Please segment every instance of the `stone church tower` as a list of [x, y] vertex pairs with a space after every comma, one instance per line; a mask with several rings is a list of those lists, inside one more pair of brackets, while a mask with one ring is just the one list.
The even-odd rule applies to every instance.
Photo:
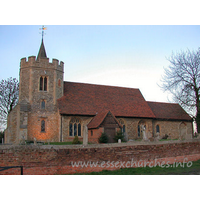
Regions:
[[6, 131], [6, 143], [19, 143], [22, 138], [26, 140], [32, 140], [47, 141], [49, 140], [54, 141], [59, 141], [59, 126], [60, 117], [57, 104], [57, 99], [63, 96], [63, 82], [64, 64], [61, 60], [60, 64], [57, 59], [53, 59], [51, 63], [47, 57], [44, 45], [43, 38], [41, 44], [39, 51], [38, 56], [32, 56], [28, 57], [28, 62], [25, 57], [21, 59], [20, 68], [19, 103], [10, 114], [8, 117], [8, 123], [8, 127]]

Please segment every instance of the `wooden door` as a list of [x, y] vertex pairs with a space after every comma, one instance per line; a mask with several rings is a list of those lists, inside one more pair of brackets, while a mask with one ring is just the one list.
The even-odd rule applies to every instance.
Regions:
[[104, 131], [107, 135], [108, 137], [108, 143], [113, 143], [116, 141], [114, 140], [116, 133], [115, 128], [105, 128]]

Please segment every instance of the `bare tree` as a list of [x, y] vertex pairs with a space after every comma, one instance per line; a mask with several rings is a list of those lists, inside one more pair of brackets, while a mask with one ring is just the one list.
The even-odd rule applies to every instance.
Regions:
[[164, 76], [162, 78], [162, 83], [161, 87], [162, 87], [164, 91], [168, 91], [173, 95], [174, 101], [178, 103], [190, 114], [192, 118], [196, 121], [198, 112], [200, 112], [199, 104], [200, 88], [200, 48], [196, 51], [191, 51], [189, 50], [174, 54], [174, 53], [167, 59], [170, 63], [169, 67], [168, 68], [164, 68], [165, 72]]
[[6, 80], [1, 80], [0, 83], [0, 127], [5, 127], [5, 126], [7, 122], [7, 117], [8, 115], [17, 104], [19, 95], [19, 83], [17, 79], [15, 78], [9, 78]]

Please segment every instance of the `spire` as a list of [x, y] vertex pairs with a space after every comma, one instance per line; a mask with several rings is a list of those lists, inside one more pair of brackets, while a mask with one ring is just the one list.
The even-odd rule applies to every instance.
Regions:
[[41, 44], [37, 58], [37, 60], [40, 58], [47, 58], [47, 57], [44, 45], [43, 41], [43, 37], [42, 40]]
[[47, 30], [47, 28], [43, 26], [41, 26], [43, 27], [39, 29], [42, 30], [42, 40], [39, 52], [37, 57], [37, 61], [39, 58], [47, 58], [47, 57], [44, 45], [43, 41], [44, 31], [45, 30]]

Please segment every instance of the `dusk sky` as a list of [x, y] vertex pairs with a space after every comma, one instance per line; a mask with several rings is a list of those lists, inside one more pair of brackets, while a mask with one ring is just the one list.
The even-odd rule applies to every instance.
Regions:
[[[174, 52], [186, 51], [187, 49], [194, 50], [198, 49], [200, 42], [200, 26], [167, 26], [141, 25], [143, 26], [133, 25], [54, 25], [47, 25], [47, 30], [45, 31], [44, 42], [47, 55], [51, 63], [53, 58], [63, 61], [65, 65], [64, 81], [68, 81], [97, 84], [137, 88], [139, 88], [145, 99], [149, 101], [168, 102], [169, 94], [162, 91], [159, 87], [161, 77], [164, 73], [164, 67], [168, 67], [169, 63], [166, 59]], [[19, 67], [21, 58], [34, 55], [37, 56], [41, 42], [41, 36], [40, 32], [41, 25], [0, 25], [0, 79], [5, 79], [12, 77], [19, 79]]]

